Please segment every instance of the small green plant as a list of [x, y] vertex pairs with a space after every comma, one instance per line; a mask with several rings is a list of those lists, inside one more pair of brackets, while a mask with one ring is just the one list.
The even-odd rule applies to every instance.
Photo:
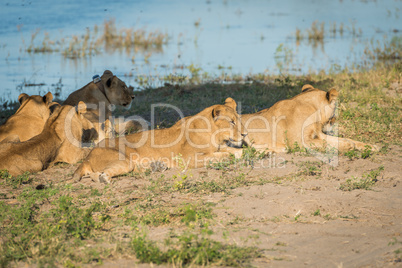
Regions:
[[283, 247], [288, 245], [284, 242], [281, 242], [279, 241], [274, 244], [277, 246], [282, 246]]
[[372, 150], [371, 146], [367, 145], [366, 145], [364, 150], [361, 153], [361, 158], [365, 159], [370, 157], [372, 154]]
[[318, 161], [306, 161], [296, 165], [301, 166], [301, 170], [298, 173], [297, 175], [316, 176], [319, 177], [322, 173], [321, 166], [322, 168], [323, 163]]
[[344, 153], [344, 155], [348, 157], [350, 161], [351, 160], [355, 158], [358, 158], [359, 152], [359, 151], [355, 149], [351, 149], [353, 150], [350, 150]]
[[265, 156], [266, 155], [265, 152], [258, 152], [254, 147], [248, 146], [244, 146], [243, 149], [241, 160], [243, 160], [245, 166], [254, 166], [254, 162], [257, 160], [263, 159]]
[[174, 181], [173, 188], [174, 189], [178, 191], [179, 190], [181, 190], [185, 188], [185, 184], [188, 178], [189, 177], [185, 174], [179, 174], [177, 175], [173, 175], [173, 177], [172, 177]]
[[313, 216], [320, 216], [321, 214], [320, 209], [317, 209], [313, 214]]
[[174, 181], [173, 188], [173, 189], [177, 190], [181, 190], [185, 188], [186, 183], [187, 179], [191, 178], [193, 176], [191, 172], [190, 171], [188, 175], [187, 172], [187, 166], [181, 154], [178, 154], [174, 159], [178, 165], [179, 171], [177, 174], [172, 177]]
[[209, 168], [219, 170], [227, 170], [231, 168], [232, 166], [233, 165], [237, 163], [237, 161], [234, 155], [232, 154], [230, 154], [229, 158], [221, 160], [220, 162], [212, 162], [210, 161], [207, 166], [207, 168]]
[[289, 145], [287, 139], [286, 140], [286, 145], [287, 143], [286, 150], [286, 151], [288, 154], [293, 153], [301, 153], [308, 154], [308, 152], [307, 148], [303, 147], [298, 144], [298, 142], [294, 142], [294, 144], [293, 145]]
[[351, 179], [347, 179], [346, 182], [341, 184], [340, 186], [340, 190], [345, 191], [351, 191], [357, 189], [359, 189], [370, 190], [373, 185], [378, 181], [377, 178], [384, 169], [384, 166], [380, 166], [378, 169], [370, 171], [368, 174], [364, 174], [360, 180], [357, 179], [359, 178], [354, 177]]
[[201, 221], [205, 219], [212, 219], [213, 216], [211, 208], [207, 208], [202, 206], [197, 207], [191, 204], [189, 204], [182, 208], [183, 216], [181, 220], [183, 222], [187, 225], [189, 225], [193, 222]]

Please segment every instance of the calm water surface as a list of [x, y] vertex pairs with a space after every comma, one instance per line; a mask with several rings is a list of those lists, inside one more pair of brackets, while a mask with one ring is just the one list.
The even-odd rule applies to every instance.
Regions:
[[[268, 73], [274, 74], [288, 72], [299, 74], [304, 74], [310, 71], [329, 70], [362, 62], [365, 48], [373, 41], [383, 43], [395, 36], [399, 36], [402, 29], [402, 1], [357, 1], [282, 0], [278, 1], [260, 0], [179, 1], [153, 0], [94, 1], [90, 4], [82, 4], [88, 1], [68, 0], [52, 1], [10, 0], [0, 2], [0, 80], [2, 81], [0, 91], [0, 103], [16, 99], [20, 93], [43, 94], [58, 87], [61, 98], [66, 98], [68, 94], [88, 83], [93, 75], [109, 69], [129, 84], [139, 88], [135, 80], [136, 76], [149, 77], [159, 77], [171, 74], [182, 75], [189, 75], [189, 71], [184, 67], [192, 65], [211, 75], [219, 76], [223, 73], [231, 74]], [[74, 35], [83, 36], [88, 28], [93, 31], [95, 25], [101, 26], [104, 20], [114, 19], [118, 28], [144, 29], [148, 31], [158, 30], [169, 35], [168, 43], [162, 46], [162, 51], [150, 54], [119, 51], [109, 52], [103, 50], [98, 54], [78, 59], [65, 58], [60, 52], [44, 53], [29, 53], [25, 51], [31, 42], [31, 36], [35, 31], [40, 30], [33, 43], [40, 45], [46, 32], [51, 40], [60, 40]], [[315, 46], [305, 38], [297, 45], [295, 32], [298, 27], [305, 36], [315, 20], [319, 24], [324, 23], [324, 41]], [[335, 22], [337, 31], [334, 35], [330, 30]], [[157, 86], [161, 83], [155, 80], [150, 84]], [[149, 57], [148, 62], [143, 58]]]

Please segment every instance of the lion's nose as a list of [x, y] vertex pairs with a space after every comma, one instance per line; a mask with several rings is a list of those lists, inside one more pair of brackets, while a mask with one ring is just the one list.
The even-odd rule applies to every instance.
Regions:
[[135, 95], [133, 95], [132, 94], [131, 99], [135, 99]]

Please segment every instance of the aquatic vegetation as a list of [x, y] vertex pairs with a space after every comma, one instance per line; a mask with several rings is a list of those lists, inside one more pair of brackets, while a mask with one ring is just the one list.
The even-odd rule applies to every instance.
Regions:
[[[345, 27], [343, 23], [340, 23], [338, 27], [335, 21], [329, 27], [329, 31], [326, 32], [325, 27], [325, 22], [318, 23], [318, 21], [314, 21], [309, 29], [304, 30], [304, 31], [297, 28], [294, 34], [297, 47], [303, 40], [307, 40], [309, 45], [312, 45], [315, 49], [319, 45], [323, 46], [324, 39], [326, 38], [326, 34], [329, 33], [332, 37], [336, 37], [337, 33], [342, 37], [343, 37], [345, 31]], [[362, 29], [360, 28], [356, 29], [355, 22], [350, 22], [351, 26], [347, 26], [346, 28], [351, 36], [358, 37], [362, 35]]]
[[370, 46], [367, 46], [364, 51], [365, 55], [370, 59], [374, 60], [387, 61], [394, 61], [401, 60], [402, 56], [402, 37], [401, 35], [399, 36], [394, 36], [389, 43], [387, 43], [381, 44], [378, 40], [375, 44], [373, 40], [370, 42]]
[[115, 23], [115, 19], [111, 19], [104, 22], [102, 26], [95, 25], [92, 30], [87, 28], [85, 35], [74, 35], [62, 38], [55, 41], [51, 39], [48, 33], [44, 33], [43, 41], [37, 44], [36, 40], [40, 30], [36, 30], [31, 36], [31, 40], [30, 44], [25, 50], [29, 53], [43, 53], [60, 52], [65, 58], [79, 58], [88, 57], [105, 51], [113, 53], [116, 50], [124, 50], [129, 55], [140, 52], [144, 54], [144, 59], [146, 63], [153, 52], [163, 52], [162, 46], [167, 44], [168, 40], [168, 35], [159, 31], [148, 31], [144, 29], [126, 28], [118, 28]]

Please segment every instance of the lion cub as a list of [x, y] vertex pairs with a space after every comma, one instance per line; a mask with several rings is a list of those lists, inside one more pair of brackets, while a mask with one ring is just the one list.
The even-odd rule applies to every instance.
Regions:
[[253, 114], [246, 114], [242, 115], [242, 120], [249, 132], [248, 140], [256, 149], [275, 151], [285, 151], [288, 146], [292, 146], [296, 142], [301, 146], [308, 148], [324, 148], [328, 145], [342, 151], [347, 151], [354, 148], [362, 150], [369, 146], [378, 151], [376, 146], [349, 139], [326, 135], [323, 131], [327, 126], [335, 121], [336, 102], [339, 94], [335, 88], [327, 92], [317, 89], [308, 84], [303, 86], [301, 93], [290, 99], [279, 101], [269, 108]]
[[12, 142], [0, 144], [0, 170], [6, 169], [13, 176], [20, 175], [27, 171], [32, 172], [40, 171], [47, 168], [51, 163], [60, 162], [75, 163], [84, 157], [85, 151], [80, 147], [84, 130], [93, 125], [83, 116], [86, 112], [86, 105], [81, 101], [77, 107], [67, 106], [58, 107], [49, 118], [40, 134], [24, 142]]
[[41, 133], [46, 122], [50, 115], [50, 110], [49, 108], [53, 99], [52, 93], [48, 92], [45, 96], [34, 95], [30, 96], [24, 93], [19, 95], [18, 100], [21, 105], [15, 114], [10, 117], [0, 128], [0, 141], [25, 141]]
[[74, 173], [73, 179], [78, 180], [84, 176], [88, 176], [95, 180], [109, 182], [109, 178], [135, 170], [145, 170], [155, 163], [162, 163], [168, 168], [183, 164], [187, 167], [203, 167], [211, 161], [217, 161], [229, 156], [229, 152], [240, 156], [243, 149], [227, 147], [227, 145], [240, 147], [247, 133], [236, 111], [236, 102], [229, 97], [224, 105], [215, 105], [207, 108], [196, 115], [183, 118], [170, 128], [146, 131], [133, 134], [114, 139], [106, 139], [97, 145]]

